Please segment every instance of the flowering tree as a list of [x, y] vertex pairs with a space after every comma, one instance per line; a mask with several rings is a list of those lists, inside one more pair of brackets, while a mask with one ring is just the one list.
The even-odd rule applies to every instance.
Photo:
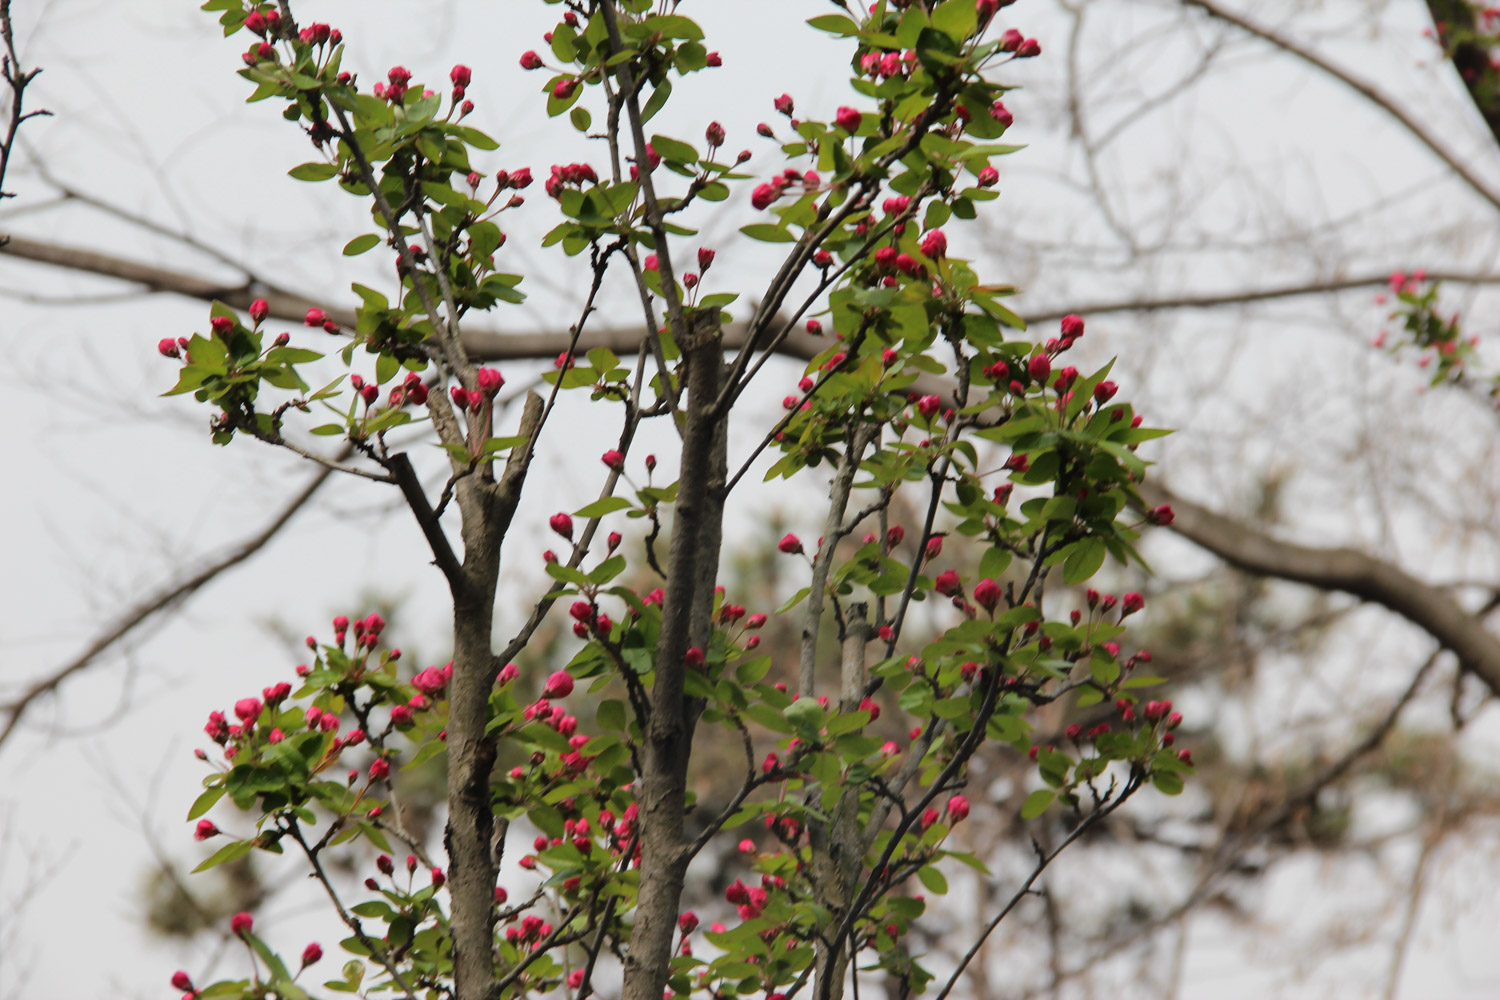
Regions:
[[[993, 199], [1009, 116], [993, 73], [1041, 47], [999, 21], [1000, 0], [889, 3], [811, 18], [810, 27], [845, 40], [851, 61], [850, 105], [804, 118], [788, 94], [774, 100], [787, 125], [760, 127], [781, 161], [762, 169], [749, 151], [726, 156], [724, 128], [708, 122], [701, 144], [650, 132], [650, 121], [674, 93], [721, 63], [692, 19], [645, 0], [566, 2], [545, 54], [524, 52], [521, 65], [544, 74], [548, 113], [603, 141], [603, 164], [553, 165], [543, 186], [558, 220], [543, 245], [560, 248], [586, 290], [545, 394], [523, 394], [513, 433], [501, 434], [503, 376], [463, 333], [466, 316], [522, 300], [521, 275], [505, 272], [505, 214], [525, 206], [532, 168], [480, 162], [499, 145], [476, 126], [467, 65], [434, 90], [399, 65], [370, 87], [345, 63], [340, 30], [296, 20], [290, 4], [208, 0], [228, 34], [251, 37], [240, 75], [307, 132], [320, 157], [290, 171], [366, 200], [374, 231], [348, 240], [344, 253], [389, 253], [396, 271], [387, 291], [355, 285], [362, 303], [351, 323], [313, 307], [307, 344], [271, 330], [269, 304], [214, 305], [206, 331], [159, 344], [182, 367], [175, 389], [211, 407], [214, 442], [253, 437], [347, 474], [396, 488], [421, 529], [453, 601], [452, 662], [409, 672], [380, 615], [335, 619], [294, 674], [209, 717], [213, 770], [190, 814], [200, 840], [222, 836], [210, 810], [249, 812], [257, 833], [222, 846], [204, 868], [260, 851], [299, 853], [347, 927], [349, 960], [324, 990], [485, 999], [560, 991], [582, 998], [607, 981], [633, 1000], [695, 995], [838, 996], [864, 970], [877, 969], [910, 994], [933, 978], [901, 942], [926, 905], [912, 883], [942, 894], [948, 857], [982, 870], [984, 861], [944, 846], [970, 810], [965, 767], [988, 743], [1036, 762], [1025, 819], [1059, 808], [1070, 824], [946, 977], [946, 996], [982, 943], [1065, 847], [1147, 784], [1175, 794], [1192, 766], [1169, 702], [1138, 700], [1157, 679], [1139, 674], [1122, 622], [1144, 606], [1140, 595], [1073, 594], [1110, 558], [1129, 561], [1142, 523], [1170, 523], [1171, 509], [1142, 507], [1137, 445], [1154, 437], [1102, 370], [1084, 374], [1064, 361], [1085, 328], [1076, 315], [1039, 343], [966, 261], [949, 256], [945, 230]], [[496, 593], [517, 507], [561, 393], [586, 394], [620, 437], [603, 456], [598, 500], [551, 516], [550, 588], [497, 645]], [[747, 610], [718, 584], [726, 499], [765, 452], [775, 457], [765, 478], [830, 482], [817, 543], [787, 534], [778, 549], [801, 563], [805, 584], [781, 609]], [[741, 295], [679, 213], [744, 189], [764, 218], [741, 232], [787, 251], [730, 352], [724, 330]], [[780, 416], [748, 454], [731, 454], [727, 433], [743, 393], [801, 332], [823, 338]], [[231, 928], [250, 948], [251, 976], [207, 985], [179, 972], [173, 984], [195, 996], [304, 996], [321, 946], [307, 945], [295, 970], [238, 914]], [[442, 755], [449, 771], [445, 857], [430, 857], [391, 804], [393, 771]], [[727, 888], [725, 919], [705, 926], [681, 901], [689, 865], [720, 838], [739, 842], [744, 873]], [[588, 344], [589, 324], [610, 268], [626, 270], [639, 296], [641, 336], [625, 352]], [[742, 760], [725, 807], [690, 819], [693, 750], [710, 740], [734, 746]], [[567, 603], [577, 650], [534, 687], [515, 666], [558, 601]], [[1107, 719], [1037, 745], [1028, 713], [1057, 701], [1108, 708]], [[328, 870], [330, 853], [355, 840], [383, 851], [358, 900]], [[773, 662], [756, 634], [772, 612], [801, 622], [795, 667]], [[669, 421], [681, 443], [675, 461], [637, 454], [636, 433], [650, 419]], [[431, 442], [447, 453], [448, 480], [433, 497], [413, 461]], [[902, 491], [925, 513], [909, 528], [889, 516]], [[312, 374], [337, 361], [350, 370], [317, 389]], [[585, 685], [597, 701], [592, 722], [574, 711]], [[502, 862], [519, 854], [523, 875], [501, 881]], [[642, 527], [638, 558], [616, 529]], [[318, 436], [344, 440], [338, 456], [317, 450]], [[306, 345], [341, 338], [336, 359]], [[911, 611], [936, 601], [929, 629]]]

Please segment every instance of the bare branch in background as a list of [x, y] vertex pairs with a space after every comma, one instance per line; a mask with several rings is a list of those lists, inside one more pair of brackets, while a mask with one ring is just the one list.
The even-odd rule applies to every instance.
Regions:
[[224, 573], [248, 559], [267, 545], [312, 498], [327, 480], [333, 470], [325, 466], [259, 531], [219, 558], [205, 565], [191, 575], [154, 593], [124, 612], [78, 656], [35, 683], [14, 700], [0, 706], [4, 721], [0, 728], [0, 747], [13, 734], [23, 717], [38, 699], [57, 690], [65, 680], [95, 664], [100, 656], [162, 612], [175, 607]]

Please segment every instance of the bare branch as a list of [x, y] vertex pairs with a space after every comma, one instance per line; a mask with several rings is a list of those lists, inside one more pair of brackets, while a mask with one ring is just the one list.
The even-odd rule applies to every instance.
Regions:
[[1250, 525], [1229, 518], [1174, 495], [1155, 484], [1143, 484], [1141, 494], [1148, 507], [1170, 502], [1176, 516], [1171, 529], [1245, 572], [1306, 584], [1324, 590], [1341, 591], [1384, 607], [1418, 626], [1457, 655], [1462, 667], [1473, 672], [1493, 692], [1500, 694], [1500, 638], [1486, 628], [1479, 616], [1464, 607], [1447, 591], [1417, 579], [1393, 564], [1349, 548], [1315, 548], [1281, 541]]
[[17, 699], [0, 708], [8, 716], [0, 732], [0, 746], [10, 736], [26, 712], [37, 699], [55, 690], [68, 678], [88, 668], [105, 652], [160, 612], [176, 606], [223, 573], [249, 558], [269, 543], [308, 502], [328, 479], [331, 469], [323, 468], [260, 531], [185, 579], [156, 592], [126, 611], [79, 655], [31, 687]]

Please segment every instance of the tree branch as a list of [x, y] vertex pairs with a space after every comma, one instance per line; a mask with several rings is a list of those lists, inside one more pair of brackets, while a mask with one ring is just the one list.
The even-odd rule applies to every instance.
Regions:
[[4, 744], [31, 705], [42, 696], [57, 689], [66, 679], [88, 668], [106, 651], [160, 612], [180, 603], [223, 573], [249, 558], [271, 541], [328, 480], [332, 470], [324, 467], [258, 532], [182, 581], [158, 591], [126, 611], [79, 655], [30, 688], [18, 698], [0, 708], [8, 716], [0, 732], [0, 747]]
[[1306, 584], [1324, 590], [1341, 591], [1386, 608], [1416, 625], [1457, 655], [1462, 668], [1473, 672], [1493, 692], [1500, 695], [1500, 640], [1482, 624], [1482, 620], [1441, 588], [1422, 582], [1394, 565], [1350, 548], [1317, 548], [1280, 541], [1265, 532], [1173, 495], [1162, 487], [1147, 482], [1140, 490], [1144, 502], [1150, 507], [1169, 502], [1176, 514], [1172, 530], [1245, 572]]

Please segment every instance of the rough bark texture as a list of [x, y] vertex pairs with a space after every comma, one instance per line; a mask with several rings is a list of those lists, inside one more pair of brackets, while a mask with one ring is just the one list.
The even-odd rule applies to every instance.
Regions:
[[491, 636], [501, 534], [492, 519], [493, 500], [485, 484], [467, 479], [458, 486], [463, 519], [465, 586], [454, 595], [454, 673], [450, 686], [450, 716], [448, 730], [449, 781], [449, 818], [445, 837], [450, 866], [448, 888], [452, 902], [451, 928], [457, 1000], [482, 1000], [494, 978], [493, 936], [495, 872], [490, 844], [494, 825], [488, 784], [496, 753], [492, 742], [484, 738], [489, 691], [493, 683]]
[[[863, 853], [858, 816], [860, 789], [846, 785], [829, 814], [828, 824], [812, 822], [809, 827], [813, 879], [818, 903], [831, 913], [830, 928], [842, 923], [859, 886], [863, 872]], [[846, 623], [841, 652], [841, 687], [839, 711], [854, 712], [864, 698], [868, 677], [865, 660], [866, 648], [870, 638], [867, 605], [855, 602], [846, 609]], [[841, 943], [834, 955], [821, 939], [815, 949], [817, 977], [815, 995], [822, 1000], [842, 1000], [849, 961], [848, 951]]]
[[625, 966], [622, 1000], [660, 1000], [666, 983], [688, 855], [683, 832], [687, 777], [695, 710], [685, 693], [686, 653], [690, 646], [703, 644], [708, 637], [722, 525], [726, 420], [712, 413], [722, 373], [722, 337], [715, 313], [694, 315], [689, 338], [681, 345], [686, 364], [684, 379], [688, 395], [662, 627], [657, 648], [649, 719], [643, 721], [642, 772], [638, 795], [641, 848], [640, 887]]
[[[492, 845], [495, 828], [489, 783], [496, 755], [495, 739], [486, 735], [489, 695], [495, 681], [496, 667], [491, 641], [501, 546], [510, 526], [529, 464], [530, 449], [515, 449], [503, 479], [497, 484], [488, 472], [467, 477], [458, 484], [456, 495], [462, 517], [464, 553], [461, 577], [453, 587], [454, 615], [454, 674], [449, 686], [450, 711], [447, 742], [449, 766], [449, 817], [444, 839], [449, 859], [448, 883], [456, 1000], [484, 1000], [495, 983], [494, 928], [494, 889], [497, 877], [497, 854]], [[543, 414], [542, 400], [533, 393], [527, 398], [519, 432], [528, 436], [537, 433]]]

